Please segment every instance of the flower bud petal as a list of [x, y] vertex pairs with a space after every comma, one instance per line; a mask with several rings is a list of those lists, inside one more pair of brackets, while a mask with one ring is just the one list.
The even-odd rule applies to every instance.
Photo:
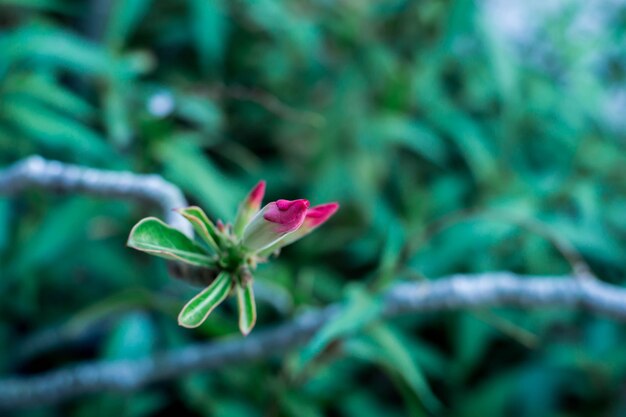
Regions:
[[260, 180], [250, 192], [246, 198], [245, 202], [252, 210], [258, 211], [260, 207], [265, 193], [266, 183], [264, 180]]
[[313, 207], [308, 209], [305, 218], [305, 220], [301, 228], [306, 230], [309, 232], [315, 229], [327, 221], [339, 208], [339, 204], [335, 202], [331, 202]]
[[333, 202], [316, 206], [308, 209], [306, 213], [305, 218], [301, 226], [296, 230], [288, 234], [278, 241], [269, 247], [265, 248], [260, 254], [262, 256], [268, 256], [277, 250], [298, 240], [310, 233], [328, 220], [339, 208], [339, 203]]
[[253, 251], [258, 251], [273, 244], [287, 234], [296, 230], [302, 226], [310, 203], [306, 200], [301, 199], [292, 201], [286, 200], [278, 200], [268, 204], [259, 211], [245, 228], [243, 232], [243, 246]]
[[245, 226], [250, 220], [259, 210], [265, 193], [266, 183], [263, 179], [255, 185], [246, 197], [241, 203], [238, 210], [234, 225], [234, 231], [237, 236], [241, 236]]

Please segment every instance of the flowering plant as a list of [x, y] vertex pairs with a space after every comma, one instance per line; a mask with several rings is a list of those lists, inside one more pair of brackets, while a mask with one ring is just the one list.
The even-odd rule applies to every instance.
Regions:
[[210, 283], [183, 307], [178, 317], [178, 323], [184, 327], [193, 328], [202, 324], [213, 310], [231, 294], [236, 294], [239, 311], [239, 328], [243, 335], [248, 335], [256, 323], [256, 307], [253, 291], [253, 272], [258, 264], [267, 261], [272, 254], [277, 254], [281, 248], [298, 240], [313, 231], [331, 217], [340, 206], [336, 203], [329, 203], [311, 207], [307, 200], [278, 200], [261, 207], [265, 189], [265, 181], [260, 181], [240, 204], [234, 224], [225, 224], [218, 220], [215, 225], [200, 208], [194, 206], [175, 210], [192, 224], [203, 243], [196, 242], [178, 230], [153, 217], [143, 219], [132, 228], [128, 241], [128, 246], [141, 251], [199, 268], [210, 278]]

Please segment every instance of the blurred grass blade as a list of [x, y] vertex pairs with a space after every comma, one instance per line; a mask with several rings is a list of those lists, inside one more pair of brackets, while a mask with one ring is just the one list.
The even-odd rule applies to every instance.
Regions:
[[[38, 59], [42, 63], [56, 65], [80, 74], [97, 75], [102, 76], [114, 73], [115, 69], [115, 60], [110, 55], [94, 44], [69, 32], [52, 27], [40, 24], [24, 26], [5, 39], [4, 51], [6, 60]], [[0, 64], [0, 75], [3, 68]]]
[[232, 282], [229, 272], [221, 272], [213, 283], [189, 301], [182, 309], [178, 317], [178, 321], [179, 325], [189, 328], [195, 328], [202, 324], [213, 310], [217, 306], [226, 299], [230, 291]]
[[81, 120], [92, 120], [96, 113], [95, 108], [85, 99], [58, 81], [58, 79], [48, 74], [20, 74], [8, 78], [3, 85], [3, 101], [13, 97], [25, 100], [29, 99], [34, 101], [38, 101], [60, 112]]
[[236, 286], [239, 315], [239, 327], [242, 334], [246, 336], [250, 333], [256, 322], [256, 305], [253, 290], [253, 286], [251, 282], [246, 285], [238, 285]]
[[460, 153], [466, 161], [477, 180], [487, 183], [496, 175], [497, 169], [496, 158], [491, 147], [492, 143], [487, 138], [480, 125], [472, 118], [451, 105], [444, 103], [431, 107], [429, 111], [430, 120], [442, 131], [446, 133], [455, 143]]
[[62, 0], [0, 0], [0, 6], [7, 6], [27, 8], [43, 11], [47, 11], [60, 13], [75, 14], [79, 9], [69, 3]]
[[214, 218], [222, 218], [227, 219], [233, 217], [238, 203], [237, 198], [245, 193], [244, 188], [224, 175], [204, 154], [203, 150], [195, 144], [182, 141], [168, 141], [159, 148], [159, 156], [162, 160], [166, 168], [167, 178], [178, 184], [197, 198], [206, 210], [212, 212]]
[[189, 94], [178, 94], [175, 98], [176, 105], [175, 110], [176, 114], [183, 119], [201, 128], [204, 132], [213, 133], [217, 132], [221, 128], [223, 123], [221, 110], [214, 101], [206, 97]]
[[73, 152], [76, 155], [84, 155], [96, 160], [105, 160], [113, 157], [113, 151], [106, 143], [102, 137], [83, 124], [37, 103], [15, 97], [3, 103], [3, 118], [33, 140], [49, 148]]
[[97, 77], [104, 80], [113, 79], [128, 79], [153, 67], [154, 62], [150, 54], [143, 52], [125, 55], [116, 55], [94, 43], [73, 33], [50, 25], [40, 24], [26, 25], [4, 37], [0, 39], [0, 48], [3, 52], [3, 58], [0, 62], [0, 77], [4, 76], [7, 71], [11, 66], [22, 62], [35, 60], [41, 67], [60, 68], [69, 71], [82, 77]]
[[227, 22], [224, 10], [224, 5], [222, 0], [188, 0], [190, 16], [193, 43], [197, 52], [200, 65], [203, 72], [206, 73], [221, 63], [225, 47], [226, 27]]
[[1, 254], [8, 245], [10, 233], [10, 222], [11, 214], [9, 202], [9, 199], [1, 197], [0, 200], [0, 252]]
[[104, 344], [103, 357], [110, 360], [121, 359], [139, 359], [147, 356], [153, 351], [157, 341], [157, 330], [151, 316], [145, 312], [132, 312], [120, 320]]
[[380, 117], [374, 121], [373, 127], [376, 137], [387, 142], [401, 145], [428, 160], [438, 165], [444, 165], [448, 156], [445, 144], [439, 136], [427, 126], [415, 120], [414, 121], [403, 115], [389, 114]]
[[399, 334], [389, 325], [380, 324], [368, 329], [368, 333], [376, 344], [378, 349], [380, 349], [381, 357], [389, 366], [403, 378], [430, 412], [437, 412], [443, 407], [430, 388], [426, 379], [408, 349], [402, 341]]
[[127, 245], [132, 248], [171, 260], [176, 260], [203, 267], [212, 267], [216, 264], [203, 249], [178, 230], [169, 226], [157, 218], [151, 217], [142, 220], [134, 226], [130, 233]]
[[70, 250], [78, 250], [81, 244], [85, 242], [88, 224], [94, 213], [101, 204], [89, 199], [81, 198], [71, 198], [48, 210], [44, 221], [36, 227], [26, 240], [22, 241], [23, 247], [19, 248], [16, 255], [11, 260], [11, 267], [17, 271], [17, 275], [23, 275], [28, 272], [59, 263], [59, 259], [64, 257]]
[[392, 281], [401, 258], [402, 252], [406, 239], [406, 234], [404, 228], [404, 226], [394, 219], [393, 221], [388, 223], [388, 228], [387, 239], [380, 258], [379, 272], [379, 276], [376, 283], [376, 288], [383, 288]]
[[493, 22], [485, 19], [483, 15], [480, 30], [483, 43], [486, 49], [494, 79], [499, 90], [502, 100], [508, 103], [512, 106], [518, 103], [517, 91], [518, 75], [517, 71], [519, 64], [516, 59], [515, 55], [511, 53], [510, 46], [493, 25]]
[[128, 105], [128, 100], [124, 92], [123, 83], [112, 79], [108, 84], [103, 99], [105, 125], [107, 129], [108, 136], [115, 145], [120, 148], [127, 148], [131, 141], [133, 135], [133, 131], [129, 119], [130, 111]]
[[124, 45], [145, 16], [150, 8], [152, 0], [112, 0], [113, 4], [110, 18], [109, 19], [105, 40], [108, 46], [113, 50], [120, 50]]
[[380, 316], [382, 312], [382, 305], [379, 299], [373, 298], [362, 288], [354, 285], [350, 289], [347, 301], [341, 312], [318, 331], [312, 340], [305, 347], [302, 352], [300, 366], [304, 367], [319, 354], [334, 340], [340, 337], [353, 334]]

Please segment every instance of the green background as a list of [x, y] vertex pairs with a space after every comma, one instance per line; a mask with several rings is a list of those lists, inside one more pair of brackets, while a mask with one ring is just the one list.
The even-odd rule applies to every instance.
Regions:
[[[321, 353], [313, 346], [282, 356], [158, 383], [129, 394], [93, 394], [58, 405], [19, 411], [20, 416], [381, 416], [626, 416], [626, 362], [624, 325], [596, 315], [551, 309], [526, 311], [504, 309], [421, 314], [377, 322], [370, 296], [397, 281], [434, 279], [454, 273], [505, 270], [531, 275], [568, 275], [573, 267], [564, 254], [583, 259], [599, 278], [620, 286], [626, 276], [626, 59], [626, 6], [617, 1], [547, 2], [555, 7], [536, 8], [531, 1], [521, 29], [509, 19], [522, 2], [453, 0], [387, 1], [287, 0], [0, 0], [0, 167], [32, 154], [98, 168], [160, 174], [181, 187], [192, 203], [202, 206], [212, 219], [233, 219], [239, 201], [260, 178], [268, 180], [267, 200], [307, 198], [314, 204], [338, 200], [342, 209], [317, 232], [283, 251], [279, 259], [257, 270], [258, 329], [273, 326], [308, 309], [346, 299], [354, 315], [338, 320], [339, 338]], [[203, 326], [193, 331], [177, 327], [175, 315], [196, 290], [169, 278], [163, 261], [124, 247], [129, 230], [144, 215], [163, 215], [143, 204], [32, 190], [0, 201], [0, 374], [33, 374], [83, 361], [142, 357], [167, 348], [238, 335], [234, 299], [217, 309]], [[319, 354], [303, 368], [298, 361], [311, 352]], [[374, 322], [362, 327], [358, 318], [372, 313]]]

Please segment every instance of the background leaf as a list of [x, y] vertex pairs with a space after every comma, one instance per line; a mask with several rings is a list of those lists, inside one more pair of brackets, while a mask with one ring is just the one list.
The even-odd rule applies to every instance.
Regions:
[[[489, 416], [626, 416], [623, 383], [626, 373], [623, 324], [578, 312], [500, 309], [471, 312], [422, 313], [381, 321], [378, 294], [394, 283], [437, 279], [448, 274], [505, 271], [538, 276], [571, 274], [572, 266], [557, 245], [563, 243], [602, 281], [626, 285], [626, 117], [626, 69], [625, 5], [618, 1], [397, 0], [359, 1], [89, 0], [0, 0], [0, 169], [31, 155], [104, 169], [161, 175], [181, 188], [190, 204], [201, 207], [212, 221], [232, 222], [238, 205], [252, 183], [267, 180], [267, 200], [307, 198], [314, 205], [337, 200], [342, 208], [329, 223], [255, 270], [258, 333], [308, 311], [338, 302], [341, 309], [306, 346], [261, 362], [247, 363], [146, 386], [128, 395], [97, 393], [62, 404], [8, 413], [40, 417], [184, 415]], [[0, 374], [31, 375], [88, 361], [128, 356], [141, 357], [194, 343], [239, 337], [236, 300], [226, 302], [193, 332], [176, 324], [176, 313], [198, 290], [170, 277], [163, 261], [124, 246], [131, 228], [145, 216], [166, 217], [151, 204], [65, 194], [49, 189], [27, 189], [0, 200]], [[212, 252], [192, 243], [190, 253], [206, 261]], [[428, 389], [443, 407], [427, 412]]]

